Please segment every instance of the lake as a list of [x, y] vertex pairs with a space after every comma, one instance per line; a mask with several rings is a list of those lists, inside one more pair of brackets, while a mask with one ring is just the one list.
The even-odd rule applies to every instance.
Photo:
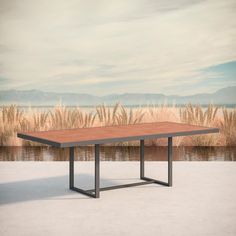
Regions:
[[[0, 161], [68, 161], [69, 157], [69, 151], [67, 147], [62, 149], [53, 147], [27, 146], [23, 146], [21, 147], [0, 147]], [[180, 147], [173, 147], [173, 159], [176, 161], [236, 161], [236, 147], [186, 147], [182, 146]], [[101, 146], [100, 151], [101, 161], [139, 161], [139, 146]], [[167, 147], [145, 146], [145, 160], [150, 161], [163, 161], [167, 160]], [[94, 150], [92, 146], [84, 146], [75, 148], [75, 160], [84, 161], [89, 161], [94, 160]]]

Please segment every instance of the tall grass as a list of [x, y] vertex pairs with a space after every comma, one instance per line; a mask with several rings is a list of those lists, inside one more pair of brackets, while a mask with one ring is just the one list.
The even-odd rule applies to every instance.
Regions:
[[135, 124], [140, 123], [142, 120], [144, 116], [144, 111], [140, 110], [142, 109], [137, 109], [135, 110], [131, 108], [127, 108], [118, 103], [116, 103], [114, 107], [109, 107], [104, 104], [96, 107], [96, 112], [95, 117], [97, 117], [97, 120], [100, 126], [122, 125]]
[[23, 120], [23, 115], [24, 115], [22, 111], [20, 111], [18, 107], [14, 105], [12, 105], [8, 107], [3, 107], [1, 111], [0, 124], [0, 142], [1, 146], [5, 146], [9, 144], [12, 145], [17, 145], [16, 139], [15, 136], [16, 132], [20, 130], [20, 125]]
[[[180, 122], [179, 109], [175, 105], [169, 106], [166, 104], [162, 104], [158, 105], [150, 105], [148, 106], [146, 114], [144, 118], [145, 120], [145, 122], [161, 122], [165, 121]], [[167, 140], [165, 139], [150, 139], [145, 141], [145, 143], [148, 145], [153, 145], [162, 146], [167, 145]], [[179, 136], [181, 137], [176, 137], [174, 140], [174, 145], [176, 146], [180, 146], [183, 142], [183, 137]]]
[[62, 106], [56, 106], [54, 109], [49, 112], [50, 116], [49, 121], [51, 130], [52, 129], [59, 129], [78, 128], [82, 128], [94, 126], [93, 125], [95, 117], [91, 112], [87, 113], [86, 113], [82, 111], [78, 108], [73, 109]]
[[101, 105], [96, 107], [96, 112], [95, 117], [97, 117], [98, 125], [103, 126], [108, 126], [115, 125], [116, 123], [117, 113], [120, 105], [121, 104], [117, 103], [113, 106], [115, 107], [109, 107], [104, 104]]
[[150, 105], [148, 108], [147, 120], [150, 121], [156, 122], [167, 121], [171, 121], [180, 122], [179, 112], [179, 108], [173, 105], [174, 106], [169, 106], [165, 104], [160, 104], [162, 105]]
[[141, 123], [145, 114], [143, 110], [139, 109], [133, 110], [135, 109], [129, 108], [125, 108], [124, 106], [120, 106], [119, 112], [118, 113], [116, 117], [116, 122], [114, 122], [118, 125], [125, 125]]
[[47, 121], [49, 113], [47, 112], [37, 112], [33, 114], [33, 123], [32, 128], [35, 130], [33, 131], [47, 130], [48, 128]]
[[[190, 104], [188, 104], [184, 109], [180, 109], [180, 118], [183, 123], [192, 124], [192, 125], [209, 126], [216, 126], [216, 116], [218, 111], [218, 107], [214, 107], [214, 106], [210, 104], [205, 110], [199, 105], [194, 106]], [[215, 134], [211, 134], [207, 135], [201, 135], [193, 136], [189, 137], [191, 143], [195, 146], [215, 146], [217, 143], [217, 135]]]
[[[140, 108], [128, 108], [118, 103], [111, 107], [103, 104], [94, 108], [92, 111], [87, 111], [78, 107], [71, 108], [60, 105], [53, 108], [48, 111], [42, 111], [29, 109], [22, 111], [15, 105], [0, 107], [0, 146], [35, 145], [31, 142], [21, 140], [16, 137], [16, 132], [27, 131], [38, 131], [56, 129], [61, 129], [80, 128], [98, 126], [123, 125], [147, 122], [170, 121], [176, 122], [180, 122], [197, 125], [217, 127], [220, 128], [220, 134], [211, 134], [202, 136], [180, 137], [174, 139], [174, 144], [178, 146], [182, 145], [197, 146], [202, 145], [206, 146], [219, 145], [226, 145], [231, 146], [236, 145], [236, 109], [230, 110], [225, 108], [221, 109], [212, 105], [205, 108], [198, 105], [194, 106], [190, 104], [182, 108], [164, 105], [156, 106], [151, 106]], [[152, 145], [166, 145], [166, 140], [159, 139], [157, 140], [150, 140], [146, 142]], [[131, 145], [136, 144], [136, 142], [128, 142], [127, 144]]]
[[232, 111], [226, 110], [228, 109], [223, 109], [223, 119], [220, 123], [221, 132], [222, 132], [225, 138], [226, 144], [226, 145], [231, 146], [235, 145], [236, 143], [236, 109], [235, 109]]
[[180, 117], [182, 121], [189, 124], [205, 126], [209, 126], [213, 124], [217, 115], [218, 107], [214, 107], [214, 106], [210, 104], [204, 112], [204, 109], [199, 105], [194, 106], [190, 104], [188, 104], [184, 109], [180, 109]]

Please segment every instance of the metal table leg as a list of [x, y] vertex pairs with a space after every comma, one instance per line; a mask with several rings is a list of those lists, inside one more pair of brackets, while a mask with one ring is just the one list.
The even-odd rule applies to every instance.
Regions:
[[144, 140], [140, 140], [140, 178], [141, 180], [144, 176]]
[[172, 137], [168, 137], [168, 185], [171, 186], [172, 186]]
[[69, 183], [70, 189], [73, 189], [74, 185], [74, 147], [70, 147], [69, 152]]
[[100, 188], [99, 190], [100, 180], [100, 152], [99, 148], [100, 150], [99, 146], [100, 148], [99, 144], [96, 144], [95, 147], [95, 198], [99, 198], [100, 193], [99, 192]]
[[140, 179], [148, 181], [153, 181], [153, 183], [154, 183], [166, 186], [172, 186], [172, 137], [168, 137], [168, 182], [165, 182], [158, 180], [146, 177], [144, 175], [144, 140], [140, 140]]
[[70, 157], [69, 164], [69, 185], [71, 190], [84, 194], [91, 197], [98, 198], [99, 198], [99, 194], [100, 190], [99, 185], [100, 180], [99, 169], [100, 158], [99, 155], [99, 144], [96, 144], [95, 147], [95, 189], [89, 190], [85, 190], [78, 188], [74, 186], [74, 147], [70, 147], [70, 151], [69, 153]]
[[70, 185], [70, 189], [94, 198], [99, 198], [100, 194], [100, 191], [103, 191], [116, 189], [143, 185], [154, 183], [166, 186], [172, 186], [172, 137], [168, 137], [168, 182], [165, 182], [158, 180], [146, 177], [145, 178], [144, 171], [144, 161], [145, 163], [144, 154], [144, 140], [140, 140], [140, 179], [145, 181], [142, 182], [126, 184], [114, 186], [112, 186], [100, 188], [100, 146], [99, 144], [95, 144], [95, 188], [93, 189], [85, 190], [75, 187], [74, 186], [74, 147], [70, 147], [70, 169], [69, 167], [70, 173], [70, 179], [69, 183]]

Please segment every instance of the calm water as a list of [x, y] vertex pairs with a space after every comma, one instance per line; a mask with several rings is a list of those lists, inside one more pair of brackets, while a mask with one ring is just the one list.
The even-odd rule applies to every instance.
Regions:
[[[69, 154], [68, 148], [60, 149], [61, 148], [48, 147], [0, 147], [0, 161], [64, 161], [68, 160]], [[180, 148], [173, 147], [173, 156], [174, 160], [179, 161], [236, 161], [236, 147], [178, 147]], [[139, 147], [127, 146], [101, 146], [100, 150], [101, 160], [112, 161], [135, 161], [139, 160]], [[145, 160], [152, 161], [163, 161], [167, 159], [167, 147], [145, 147]], [[75, 160], [86, 161], [94, 160], [94, 150], [92, 146], [87, 146], [83, 147], [75, 148]]]
[[[26, 111], [26, 113], [29, 109], [34, 111], [47, 111], [51, 110], [55, 108], [55, 106], [20, 106], [19, 104], [18, 108], [23, 111]], [[219, 107], [220, 108], [225, 108], [232, 109], [236, 108], [236, 104], [214, 104], [214, 105]], [[88, 112], [92, 111], [96, 111], [95, 110], [96, 105], [86, 106], [80, 105], [79, 108]], [[125, 107], [130, 108], [145, 108], [149, 106], [147, 104], [143, 104], [141, 105], [125, 105]], [[184, 104], [175, 104], [174, 106], [179, 108], [187, 106]], [[73, 109], [79, 107], [77, 106], [70, 106], [68, 105], [65, 107]], [[203, 107], [205, 110], [208, 106], [208, 104], [202, 104], [201, 107]], [[166, 104], [166, 106], [174, 107], [173, 106], [173, 104]], [[106, 105], [109, 107], [113, 107], [113, 105]], [[159, 104], [152, 104], [155, 105], [161, 105]]]

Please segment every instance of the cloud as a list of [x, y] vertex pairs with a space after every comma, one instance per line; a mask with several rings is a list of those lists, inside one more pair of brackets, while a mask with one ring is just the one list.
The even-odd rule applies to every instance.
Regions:
[[[185, 94], [202, 91], [206, 82], [215, 79], [219, 74], [210, 75], [202, 69], [212, 66], [236, 60], [235, 1], [177, 1], [170, 3], [166, 1], [77, 1], [73, 0], [37, 1], [1, 1], [3, 8], [0, 21], [0, 45], [4, 45], [8, 50], [0, 50], [1, 76], [8, 79], [1, 86], [6, 88], [26, 89], [39, 88], [43, 90], [81, 92], [99, 94], [131, 92], [172, 93]], [[227, 85], [223, 79], [217, 86], [208, 87], [208, 92]], [[186, 85], [188, 89], [183, 90]]]

